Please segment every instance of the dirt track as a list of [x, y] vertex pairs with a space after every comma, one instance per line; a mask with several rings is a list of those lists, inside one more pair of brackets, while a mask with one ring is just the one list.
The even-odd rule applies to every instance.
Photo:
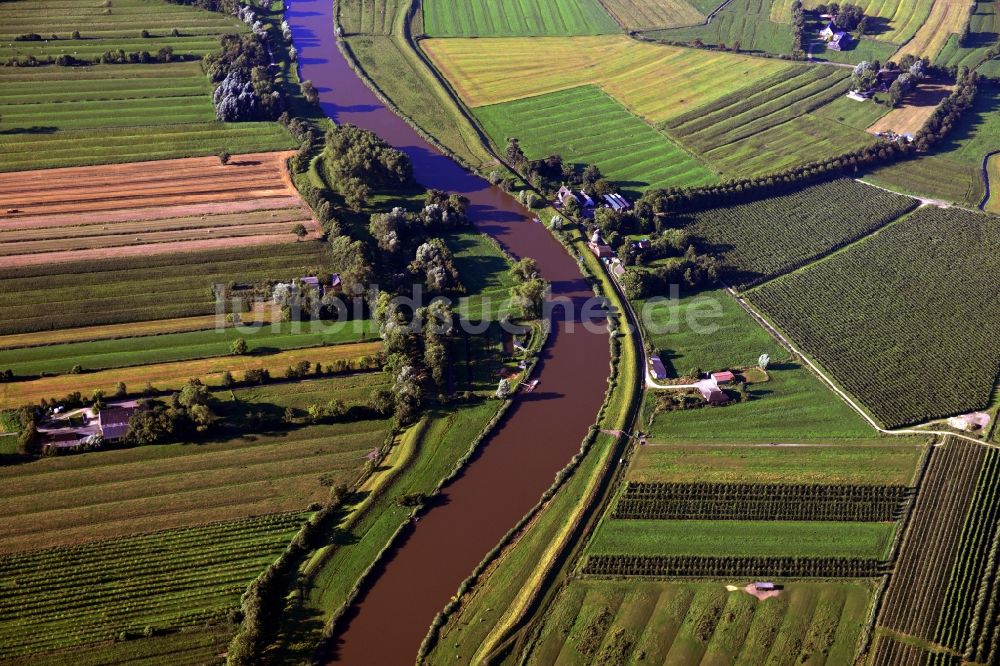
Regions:
[[[291, 229], [299, 222], [307, 228], [309, 238], [318, 238], [322, 231], [293, 187], [286, 165], [290, 151], [236, 156], [226, 166], [214, 157], [6, 173], [0, 185], [0, 253], [6, 265], [15, 266], [209, 249], [295, 242]], [[233, 220], [233, 214], [246, 214], [246, 220]], [[218, 216], [218, 224], [213, 224], [212, 216]], [[36, 235], [22, 233], [36, 229]]]

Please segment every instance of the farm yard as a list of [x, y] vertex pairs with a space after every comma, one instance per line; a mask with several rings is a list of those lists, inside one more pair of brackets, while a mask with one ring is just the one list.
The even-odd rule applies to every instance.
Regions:
[[[851, 663], [874, 589], [866, 582], [791, 582], [784, 585], [780, 595], [761, 601], [741, 590], [727, 591], [724, 582], [630, 581], [584, 579], [571, 581], [560, 593], [530, 648], [528, 664], [651, 663], [769, 663], [781, 666], [804, 663], [829, 665]], [[746, 581], [732, 581], [741, 587]]]
[[518, 39], [434, 39], [422, 41], [422, 47], [468, 105], [474, 108], [553, 92], [588, 84], [596, 85], [637, 115], [653, 123], [662, 122], [792, 66], [779, 61], [755, 59], [735, 54], [707, 52], [635, 41], [623, 36], [585, 36], [581, 37]]
[[604, 175], [632, 194], [653, 187], [704, 185], [718, 180], [712, 172], [653, 128], [635, 116], [598, 88], [588, 85], [529, 98], [477, 108], [475, 112], [496, 146], [504, 146], [508, 137], [517, 137], [527, 159], [540, 159], [556, 152], [580, 169], [589, 164], [597, 165]]
[[[729, 272], [729, 279], [743, 290], [787, 273], [832, 253], [880, 229], [917, 208], [918, 201], [847, 179], [840, 179], [760, 201], [694, 213], [686, 222], [690, 233], [717, 250]], [[838, 224], [830, 225], [831, 206], [840, 212]]]
[[103, 324], [114, 324], [210, 315], [216, 315], [217, 305], [213, 284], [248, 283], [288, 280], [317, 273], [324, 265], [325, 249], [319, 241], [269, 246], [266, 253], [258, 249], [242, 248], [159, 255], [148, 257], [126, 257], [97, 262], [87, 261], [35, 266], [0, 267], [0, 303], [8, 315], [0, 327], [1, 334], [25, 333]]
[[[982, 408], [990, 402], [1000, 363], [1000, 346], [997, 342], [998, 292], [995, 271], [982, 270], [1000, 250], [997, 244], [999, 218], [958, 210], [927, 206], [847, 250], [751, 291], [748, 297], [886, 426], [901, 426]], [[960, 282], [952, 278], [956, 273], [965, 276]], [[876, 292], [869, 285], [880, 285]]]
[[[895, 44], [903, 44], [913, 37], [924, 23], [931, 11], [934, 0], [858, 0], [855, 4], [859, 5], [867, 16], [878, 18], [870, 38]], [[775, 0], [772, 6], [771, 17], [774, 21], [787, 23], [791, 22], [791, 8], [794, 0]], [[806, 9], [815, 9], [822, 0], [806, 0], [802, 3]]]
[[291, 153], [268, 153], [239, 156], [223, 166], [217, 158], [194, 158], [156, 162], [139, 162], [119, 166], [66, 168], [46, 171], [44, 178], [31, 170], [8, 175], [0, 187], [0, 235], [0, 255], [10, 267], [110, 258], [186, 252], [221, 247], [240, 247], [301, 241], [292, 231], [300, 224], [306, 229], [305, 239], [317, 239], [322, 231], [292, 185], [285, 163]]
[[531, 36], [536, 35], [588, 35], [620, 32], [620, 27], [604, 9], [598, 0], [551, 0], [544, 2], [524, 2], [520, 0], [427, 0], [423, 5], [424, 29], [429, 36], [436, 37]]
[[42, 399], [62, 398], [77, 390], [87, 396], [98, 390], [107, 395], [113, 395], [119, 382], [135, 390], [141, 390], [149, 385], [156, 391], [177, 391], [192, 377], [198, 377], [207, 385], [220, 386], [223, 372], [230, 371], [239, 381], [249, 369], [265, 369], [273, 376], [282, 376], [287, 368], [302, 361], [322, 364], [324, 368], [330, 368], [337, 363], [346, 363], [351, 369], [366, 369], [376, 366], [375, 357], [381, 349], [381, 342], [362, 342], [358, 343], [306, 348], [261, 355], [220, 356], [194, 360], [158, 363], [77, 374], [68, 374], [0, 384], [0, 407], [9, 408], [37, 402]]
[[235, 419], [244, 418], [244, 410], [259, 410], [274, 421], [257, 426], [252, 422], [222, 433], [217, 441], [137, 447], [79, 455], [41, 459], [23, 466], [0, 468], [6, 490], [0, 522], [0, 549], [6, 553], [77, 544], [159, 530], [304, 509], [311, 502], [325, 499], [328, 489], [320, 477], [325, 474], [329, 482], [352, 482], [360, 472], [367, 453], [382, 446], [390, 429], [387, 420], [365, 420], [352, 423], [287, 426], [280, 425], [281, 412], [288, 406], [304, 414], [308, 404], [339, 399], [350, 405], [367, 403], [372, 390], [385, 384], [379, 372], [279, 384], [215, 393], [221, 415]]
[[951, 94], [954, 85], [941, 81], [927, 81], [921, 83], [916, 90], [910, 93], [904, 99], [901, 106], [890, 111], [870, 126], [867, 130], [873, 133], [891, 131], [901, 135], [914, 134], [921, 129], [940, 103]]
[[706, 14], [718, 4], [713, 0], [654, 0], [605, 0], [603, 4], [610, 14], [628, 30], [648, 30], [660, 28], [668, 28], [703, 23], [706, 19]]

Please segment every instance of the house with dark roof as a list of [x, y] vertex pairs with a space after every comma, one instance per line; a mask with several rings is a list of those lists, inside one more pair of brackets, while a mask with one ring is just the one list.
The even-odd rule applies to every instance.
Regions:
[[121, 439], [128, 433], [130, 420], [137, 408], [134, 406], [125, 407], [119, 406], [109, 406], [101, 410], [98, 415], [98, 424], [101, 434], [106, 441], [116, 441]]
[[652, 355], [649, 360], [650, 368], [650, 373], [654, 379], [662, 380], [667, 378], [667, 372], [662, 361], [658, 355]]

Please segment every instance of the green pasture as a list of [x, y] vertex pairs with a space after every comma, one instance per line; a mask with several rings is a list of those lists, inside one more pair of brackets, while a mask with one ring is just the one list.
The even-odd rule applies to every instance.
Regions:
[[423, 5], [425, 32], [434, 37], [525, 36], [552, 35], [556, 36], [606, 34], [616, 33], [622, 30], [597, 0], [427, 0]]
[[[792, 45], [792, 34], [789, 25], [770, 21], [771, 6], [774, 0], [734, 0], [715, 16], [710, 24], [648, 32], [647, 36], [665, 41], [693, 43], [696, 39], [709, 46], [734, 48], [738, 46], [741, 51], [753, 53], [790, 53]], [[710, 11], [720, 4], [716, 3], [712, 8], [705, 8]]]
[[678, 187], [702, 185], [717, 181], [716, 175], [698, 161], [595, 86], [582, 86], [568, 90], [474, 109], [496, 146], [504, 146], [508, 137], [517, 137], [527, 158], [538, 159], [556, 152], [580, 169], [587, 164], [596, 164], [604, 175], [629, 193], [637, 194], [651, 187]]

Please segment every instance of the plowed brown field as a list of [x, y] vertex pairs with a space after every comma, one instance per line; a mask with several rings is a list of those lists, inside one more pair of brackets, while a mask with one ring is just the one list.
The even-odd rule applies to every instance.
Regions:
[[215, 157], [6, 173], [0, 184], [0, 253], [6, 265], [14, 266], [241, 246], [294, 242], [293, 228], [301, 222], [314, 239], [322, 232], [292, 185], [285, 163], [291, 152], [237, 155], [225, 166]]

